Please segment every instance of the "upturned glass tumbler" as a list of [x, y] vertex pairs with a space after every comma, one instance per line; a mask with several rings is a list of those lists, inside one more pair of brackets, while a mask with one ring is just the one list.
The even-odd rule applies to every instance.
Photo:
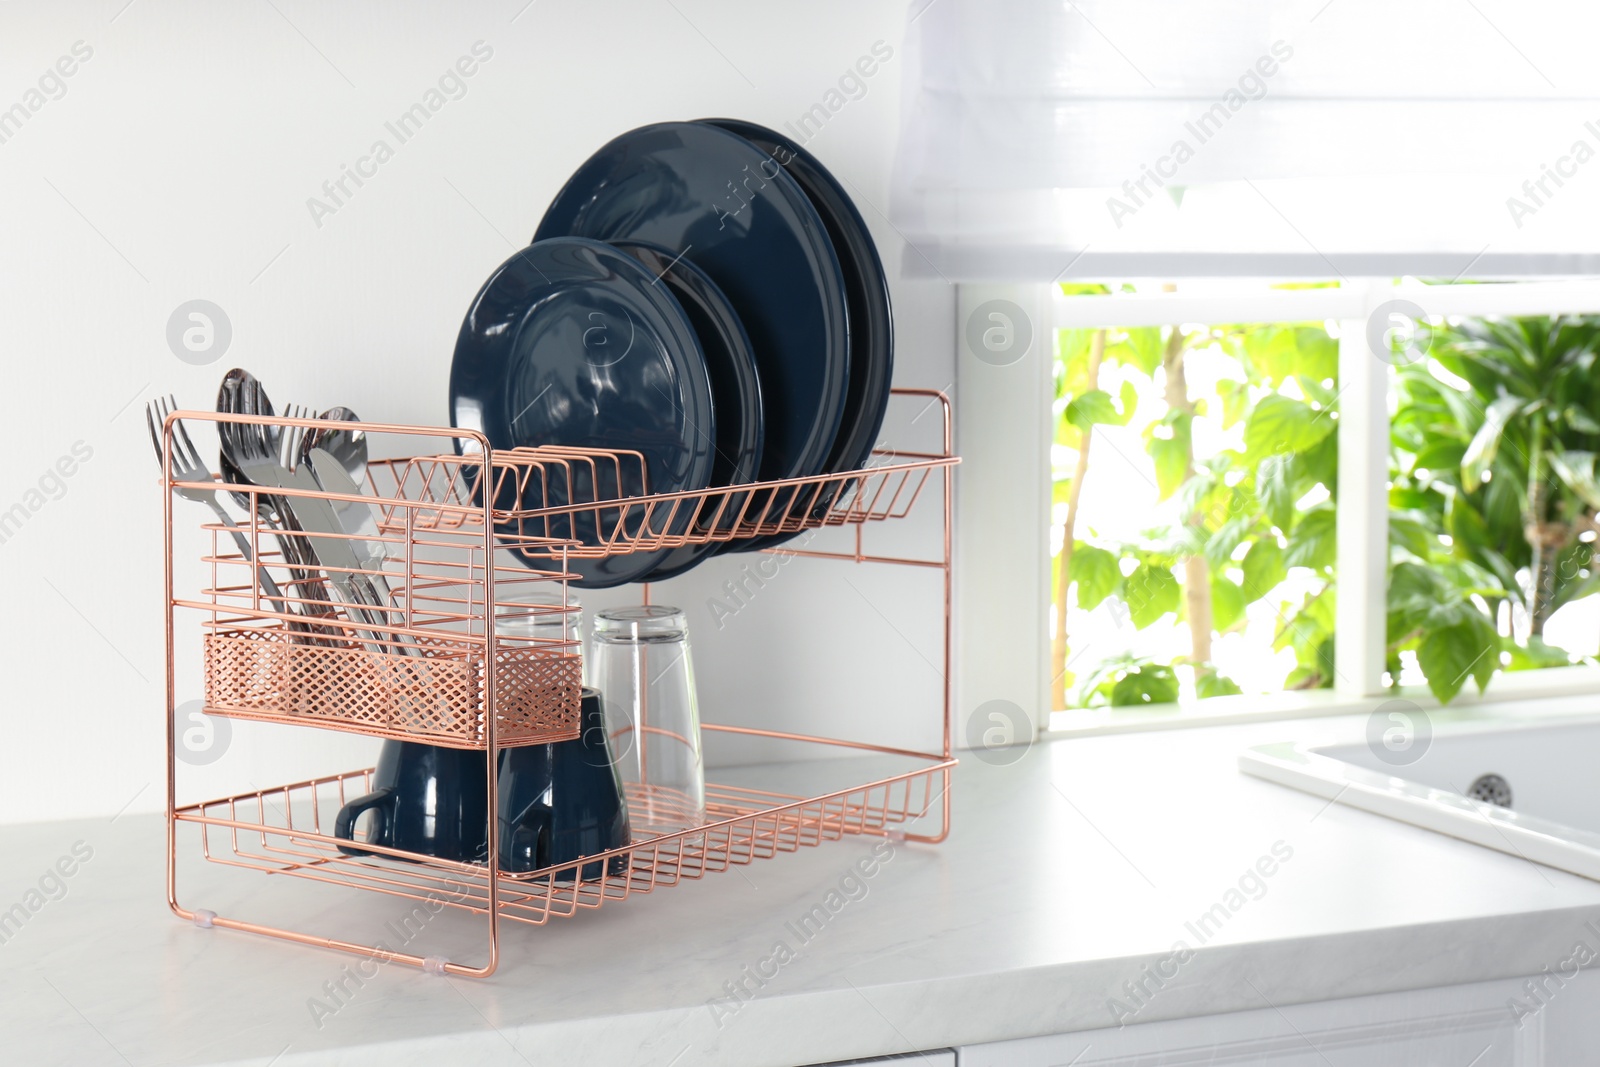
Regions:
[[[582, 639], [582, 604], [569, 589], [564, 595], [561, 587], [543, 583], [531, 586], [507, 582], [503, 590], [497, 585], [494, 626], [498, 636], [515, 639], [516, 648], [530, 643], [583, 656]], [[587, 656], [583, 657], [584, 684], [588, 684]], [[528, 643], [520, 639], [534, 639]]]
[[604, 694], [607, 733], [626, 789], [635, 830], [655, 834], [673, 833], [700, 825], [705, 821], [705, 789], [696, 688], [686, 620], [682, 610], [660, 604], [603, 610], [594, 616], [590, 682]]

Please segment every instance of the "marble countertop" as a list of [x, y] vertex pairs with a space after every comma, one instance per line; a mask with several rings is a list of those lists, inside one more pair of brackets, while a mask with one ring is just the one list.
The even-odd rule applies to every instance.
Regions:
[[[0, 928], [0, 1028], [7, 1060], [26, 1063], [239, 1064], [551, 1063], [795, 1065], [1181, 1017], [1530, 974], [1567, 955], [1585, 921], [1600, 920], [1600, 885], [1239, 774], [1234, 759], [1245, 746], [1290, 738], [1361, 736], [1360, 717], [1040, 742], [1004, 768], [969, 757], [956, 772], [952, 837], [937, 847], [856, 838], [777, 857], [542, 928], [506, 924], [499, 973], [486, 980], [439, 978], [393, 964], [355, 973], [355, 957], [180, 922], [165, 908], [162, 820], [145, 816], [0, 828], [0, 912], [22, 903], [27, 922]], [[409, 909], [387, 897], [318, 889], [308, 898], [306, 883], [198, 863], [181, 868], [184, 901], [244, 918], [289, 919], [319, 931], [380, 940]], [[445, 911], [425, 931], [428, 952], [481, 935], [482, 920]], [[791, 783], [813, 771], [786, 765], [744, 770], [756, 780]], [[795, 925], [822, 903], [827, 922]]]

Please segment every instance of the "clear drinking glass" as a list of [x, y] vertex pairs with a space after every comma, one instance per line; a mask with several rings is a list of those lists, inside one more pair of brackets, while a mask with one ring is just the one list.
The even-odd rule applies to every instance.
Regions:
[[569, 642], [565, 650], [582, 655], [583, 684], [588, 685], [588, 659], [582, 646], [582, 604], [569, 589], [564, 595], [559, 585], [544, 582], [539, 586], [527, 586], [510, 583], [496, 584], [494, 631], [502, 637], [535, 639], [552, 642]]
[[679, 609], [660, 604], [598, 611], [594, 620], [591, 684], [603, 692], [608, 735], [627, 791], [635, 830], [655, 834], [675, 833], [704, 823], [704, 778], [696, 690], [685, 614]]

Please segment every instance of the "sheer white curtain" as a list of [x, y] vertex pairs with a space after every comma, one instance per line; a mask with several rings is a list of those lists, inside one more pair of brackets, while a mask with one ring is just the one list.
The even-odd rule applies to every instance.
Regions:
[[1600, 65], [1594, 62], [1600, 4], [1554, 0], [915, 0], [909, 16], [892, 219], [908, 240], [907, 269], [957, 280], [1037, 280], [1088, 275], [1263, 274], [1277, 275], [1600, 273]]

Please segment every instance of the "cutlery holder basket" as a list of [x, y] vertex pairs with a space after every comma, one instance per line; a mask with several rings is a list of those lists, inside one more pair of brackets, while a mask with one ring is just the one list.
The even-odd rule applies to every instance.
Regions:
[[[302, 642], [284, 628], [272, 627], [219, 632], [205, 635], [205, 703], [209, 713], [270, 720], [296, 718], [309, 724], [453, 747], [483, 747], [486, 743], [484, 708], [485, 662], [480, 651], [439, 641], [417, 643], [422, 655], [377, 654], [352, 643], [332, 646]], [[576, 656], [544, 649], [500, 648], [493, 669], [501, 695], [498, 704], [499, 741], [503, 744], [532, 743], [576, 736], [581, 686], [581, 666]]]
[[[351, 492], [323, 492], [315, 486], [226, 486], [248, 517], [233, 530], [219, 521], [203, 524], [211, 543], [200, 559], [205, 577], [193, 598], [174, 590], [174, 605], [200, 615], [204, 655], [204, 693], [206, 714], [295, 723], [457, 748], [474, 748], [554, 742], [577, 737], [581, 694], [581, 661], [576, 642], [496, 635], [492, 621], [504, 610], [526, 610], [502, 604], [533, 588], [565, 605], [567, 540], [521, 534], [515, 510], [492, 507], [500, 484], [527, 478], [527, 461], [483, 459], [484, 442], [454, 431], [242, 416], [185, 414], [184, 421], [253, 422], [278, 437], [302, 428], [323, 434], [344, 426], [371, 442], [405, 445], [417, 437], [444, 438], [456, 447], [481, 450], [471, 461], [458, 455], [372, 460]], [[216, 488], [173, 481], [175, 490]]]
[[[939, 449], [877, 452], [863, 470], [682, 493], [650, 494], [639, 453], [551, 447], [495, 451], [477, 431], [179, 411], [165, 421], [166, 488], [168, 904], [181, 919], [478, 978], [497, 969], [501, 920], [536, 925], [854, 834], [933, 843], [948, 835], [952, 757], [950, 710], [953, 456], [950, 400], [937, 390], [894, 390], [912, 403], [908, 426], [936, 407], [944, 416]], [[750, 748], [749, 769], [706, 784], [705, 823], [675, 832], [634, 819], [631, 844], [556, 867], [512, 874], [501, 871], [496, 833], [483, 862], [457, 862], [334, 836], [340, 808], [373, 788], [368, 768], [195, 802], [179, 798], [176, 647], [194, 641], [202, 647], [205, 713], [481, 752], [486, 763], [488, 827], [498, 826], [497, 767], [499, 750], [578, 737], [582, 668], [578, 641], [495, 632], [499, 617], [577, 611], [566, 591], [579, 560], [824, 529], [844, 527], [854, 546], [824, 549], [800, 542], [765, 550], [798, 557], [905, 566], [942, 579], [944, 700], [928, 710], [944, 740], [936, 752], [716, 722], [716, 709], [701, 705], [702, 730]], [[230, 868], [287, 876], [276, 880], [356, 889], [484, 916], [488, 926], [488, 960], [475, 966], [184, 906], [178, 892], [179, 852]], [[398, 457], [370, 460], [359, 493], [176, 480], [171, 474], [172, 437], [178, 423], [244, 423], [274, 437], [292, 430], [360, 432]], [[943, 551], [930, 559], [866, 551], [862, 530], [870, 523], [903, 517], [929, 495], [941, 509]], [[178, 537], [174, 494], [232, 493], [243, 523], [207, 522]], [[783, 783], [751, 769], [788, 766]], [[295, 522], [301, 509], [320, 521]]]

